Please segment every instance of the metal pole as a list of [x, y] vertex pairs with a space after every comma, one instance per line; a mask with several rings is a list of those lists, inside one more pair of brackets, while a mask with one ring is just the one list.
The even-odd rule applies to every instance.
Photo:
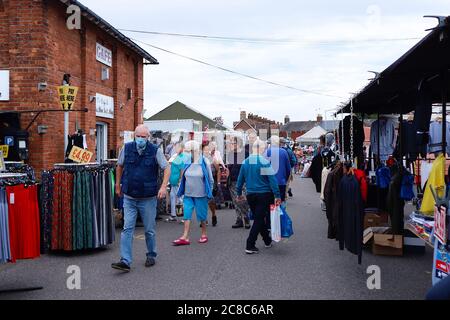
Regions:
[[64, 157], [66, 153], [66, 149], [68, 145], [69, 126], [69, 112], [64, 112]]

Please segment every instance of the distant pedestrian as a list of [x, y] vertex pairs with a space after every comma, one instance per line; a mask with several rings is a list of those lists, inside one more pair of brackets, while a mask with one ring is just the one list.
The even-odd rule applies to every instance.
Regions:
[[[117, 194], [120, 196], [124, 193], [124, 225], [121, 237], [120, 247], [121, 257], [120, 262], [112, 264], [112, 268], [127, 272], [129, 272], [132, 261], [132, 245], [137, 216], [139, 213], [144, 224], [146, 244], [148, 252], [145, 267], [153, 266], [156, 262], [156, 216], [157, 198], [162, 199], [166, 197], [166, 193], [170, 173], [170, 169], [163, 153], [162, 149], [149, 142], [150, 133], [148, 128], [142, 124], [135, 129], [135, 141], [126, 144], [119, 155], [116, 172], [117, 177], [115, 189]], [[160, 167], [164, 172], [164, 177], [158, 193], [158, 171]]]
[[290, 197], [294, 197], [293, 196], [292, 190], [290, 186], [293, 180], [294, 174], [293, 176], [293, 171], [297, 164], [297, 159], [294, 153], [287, 143], [287, 140], [284, 138], [280, 138], [280, 147], [285, 150], [288, 154], [290, 162], [291, 167], [291, 171], [287, 186], [287, 192]]
[[190, 245], [189, 235], [191, 222], [194, 208], [196, 212], [197, 220], [201, 223], [202, 235], [198, 242], [203, 244], [208, 242], [206, 224], [208, 212], [208, 202], [213, 198], [212, 191], [214, 180], [212, 175], [210, 162], [202, 155], [199, 142], [193, 141], [188, 141], [185, 146], [185, 151], [191, 154], [190, 163], [186, 165], [183, 171], [178, 194], [179, 197], [184, 196], [183, 200], [184, 212], [184, 231], [182, 237], [172, 242], [176, 246]]
[[175, 152], [169, 160], [171, 168], [171, 173], [169, 181], [170, 185], [170, 217], [165, 221], [170, 222], [177, 222], [177, 207], [179, 207], [181, 199], [177, 195], [181, 178], [181, 174], [185, 166], [189, 161], [188, 157], [184, 154], [184, 145], [181, 141], [174, 144], [174, 152]]
[[240, 170], [237, 185], [237, 193], [241, 201], [245, 200], [243, 193], [243, 186], [246, 185], [247, 193], [246, 198], [254, 217], [254, 222], [247, 240], [246, 249], [246, 254], [254, 254], [260, 252], [256, 245], [256, 241], [259, 233], [262, 237], [266, 248], [272, 247], [272, 240], [269, 231], [267, 227], [270, 221], [270, 207], [272, 204], [281, 205], [281, 197], [280, 192], [273, 168], [270, 163], [263, 155], [266, 145], [263, 141], [258, 140], [254, 143], [252, 155], [245, 160]]
[[[231, 152], [227, 154], [227, 167], [229, 171], [229, 179], [228, 188], [231, 196], [232, 202], [235, 208], [236, 212], [236, 222], [232, 227], [233, 229], [242, 228], [251, 229], [250, 222], [248, 217], [249, 207], [247, 201], [242, 201], [238, 199], [237, 190], [237, 182], [239, 175], [240, 170], [243, 162], [246, 158], [242, 139], [237, 137], [233, 137], [230, 142]], [[244, 191], [245, 194], [245, 188]]]
[[270, 139], [271, 146], [265, 153], [265, 157], [269, 160], [276, 175], [280, 191], [282, 203], [286, 201], [287, 185], [290, 177], [291, 171], [291, 166], [289, 156], [286, 150], [280, 148], [280, 138], [277, 136], [272, 136]]

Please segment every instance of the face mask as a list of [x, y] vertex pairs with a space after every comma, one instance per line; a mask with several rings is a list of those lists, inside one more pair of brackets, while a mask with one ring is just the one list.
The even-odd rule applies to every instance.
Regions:
[[138, 148], [141, 149], [143, 149], [146, 145], [147, 139], [139, 137], [138, 136], [135, 140]]

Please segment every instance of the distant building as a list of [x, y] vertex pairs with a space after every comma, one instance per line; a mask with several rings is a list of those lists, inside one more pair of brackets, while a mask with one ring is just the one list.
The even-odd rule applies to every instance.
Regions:
[[168, 120], [194, 120], [200, 124], [200, 131], [215, 130], [220, 130], [224, 131], [229, 130], [228, 128], [209, 117], [191, 107], [184, 104], [178, 101], [177, 101], [161, 111], [150, 117], [145, 121]]
[[279, 134], [282, 123], [255, 115], [251, 113], [247, 115], [246, 111], [241, 111], [240, 116], [240, 121], [234, 122], [233, 126], [234, 130], [238, 131], [253, 132], [257, 133], [262, 139], [268, 139], [271, 135], [275, 134]]
[[328, 132], [332, 132], [338, 129], [340, 120], [323, 120], [323, 117], [320, 115], [318, 115], [316, 120], [304, 121], [290, 121], [290, 117], [288, 116], [285, 117], [285, 123], [280, 129], [280, 136], [288, 137], [294, 140], [303, 135], [318, 125]]

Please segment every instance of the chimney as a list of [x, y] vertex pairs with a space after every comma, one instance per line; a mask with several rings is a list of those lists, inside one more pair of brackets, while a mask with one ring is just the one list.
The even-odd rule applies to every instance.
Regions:
[[323, 116], [319, 114], [317, 117], [317, 123], [321, 123], [323, 120]]
[[284, 124], [286, 124], [290, 122], [290, 118], [287, 114], [284, 119]]
[[246, 111], [241, 111], [240, 114], [240, 119], [241, 121], [247, 118]]

